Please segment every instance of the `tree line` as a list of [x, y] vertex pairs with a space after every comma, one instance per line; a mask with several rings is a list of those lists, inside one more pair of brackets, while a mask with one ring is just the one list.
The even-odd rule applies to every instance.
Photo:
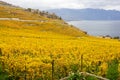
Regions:
[[24, 10], [30, 12], [37, 14], [40, 14], [38, 15], [42, 16], [53, 19], [57, 19], [62, 20], [62, 18], [58, 16], [54, 13], [50, 13], [46, 11], [41, 11], [38, 9], [34, 9], [28, 8]]

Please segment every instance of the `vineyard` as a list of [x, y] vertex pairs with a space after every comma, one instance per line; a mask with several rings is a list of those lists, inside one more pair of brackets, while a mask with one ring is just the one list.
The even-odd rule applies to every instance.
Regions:
[[[100, 76], [110, 78], [109, 75], [111, 70], [113, 72], [112, 77], [116, 76], [114, 77], [116, 78], [110, 80], [114, 80], [117, 79], [119, 80], [120, 76], [120, 42], [119, 40], [107, 39], [98, 38], [87, 36], [83, 33], [77, 31], [77, 30], [70, 27], [69, 28], [59, 27], [53, 27], [55, 26], [61, 25], [57, 23], [56, 21], [54, 25], [53, 24], [52, 26], [53, 22], [49, 22], [44, 24], [39, 22], [30, 23], [30, 22], [8, 21], [0, 21], [0, 76], [1, 80], [31, 80], [58, 80], [62, 78], [66, 77], [74, 73], [81, 72], [87, 72]], [[109, 63], [116, 65], [113, 69], [110, 69], [109, 65], [111, 64]], [[87, 79], [90, 80], [99, 80], [97, 79]], [[117, 72], [114, 73], [115, 69]], [[61, 24], [62, 27], [64, 25], [62, 24]], [[79, 35], [75, 35], [77, 34], [79, 33]], [[45, 27], [48, 26], [50, 27]]]

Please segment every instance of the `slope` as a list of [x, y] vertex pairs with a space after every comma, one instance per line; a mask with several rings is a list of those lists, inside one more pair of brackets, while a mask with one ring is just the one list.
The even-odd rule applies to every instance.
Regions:
[[[24, 26], [30, 26], [34, 27], [35, 26], [39, 28], [38, 30], [43, 31], [48, 31], [55, 32], [55, 33], [68, 35], [75, 36], [85, 36], [86, 34], [82, 31], [70, 25], [69, 25], [62, 20], [56, 19], [52, 19], [39, 15], [39, 14], [27, 11], [24, 9], [18, 7], [8, 6], [7, 6], [3, 5], [5, 6], [0, 6], [0, 18], [17, 18], [20, 20], [18, 21], [10, 21], [10, 20], [6, 22], [4, 20], [4, 22], [1, 22], [0, 20], [1, 24], [5, 24], [3, 23], [5, 22], [6, 26], [11, 24], [13, 25], [10, 25], [15, 27], [15, 25], [20, 26], [20, 27], [22, 26], [26, 27]], [[6, 24], [8, 22], [10, 23]], [[22, 20], [23, 20], [23, 21], [19, 21]], [[29, 20], [27, 21], [24, 20]]]
[[[120, 62], [120, 40], [106, 39], [90, 37], [87, 35], [82, 31], [65, 23], [64, 21], [55, 19], [50, 19], [42, 16], [38, 17], [40, 15], [24, 11], [23, 9], [18, 10], [17, 12], [23, 12], [22, 16], [18, 14], [16, 14], [12, 17], [10, 13], [9, 14], [5, 14], [4, 10], [8, 10], [12, 11], [16, 12], [16, 10], [14, 11], [15, 7], [12, 8], [3, 6], [7, 9], [0, 8], [4, 11], [0, 12], [2, 17], [11, 17], [12, 18], [16, 16], [16, 18], [20, 18], [22, 20], [0, 20], [0, 80], [54, 80], [58, 80], [62, 78], [73, 74], [80, 71], [88, 72], [101, 76], [106, 77], [107, 72], [108, 68], [108, 64], [106, 64], [112, 60], [116, 59]], [[33, 14], [32, 18], [27, 14]], [[46, 21], [37, 21], [41, 19]], [[120, 66], [118, 69], [120, 74]], [[26, 21], [23, 19], [26, 19], [30, 21]]]

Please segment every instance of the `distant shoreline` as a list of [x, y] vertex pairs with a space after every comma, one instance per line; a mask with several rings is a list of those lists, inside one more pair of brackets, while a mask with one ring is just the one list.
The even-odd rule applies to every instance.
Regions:
[[66, 22], [77, 21], [120, 21], [120, 20], [65, 20]]

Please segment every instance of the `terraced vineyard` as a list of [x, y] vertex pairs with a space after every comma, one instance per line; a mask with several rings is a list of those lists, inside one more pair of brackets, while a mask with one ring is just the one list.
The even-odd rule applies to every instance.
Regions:
[[[96, 75], [105, 76], [108, 68], [108, 62], [115, 59], [120, 60], [120, 41], [116, 40], [107, 39], [103, 39], [91, 37], [86, 37], [84, 36], [80, 37], [68, 36], [49, 31], [41, 30], [41, 28], [37, 26], [32, 26], [26, 27], [25, 22], [24, 24], [25, 28], [19, 24], [23, 24], [23, 22], [17, 22], [11, 21], [13, 22], [7, 21], [0, 21], [0, 45], [1, 53], [0, 51], [1, 57], [1, 65], [3, 72], [6, 72], [9, 76], [13, 76], [16, 78], [20, 78], [20, 80], [24, 79], [28, 80], [30, 79], [35, 80], [40, 79], [47, 80], [51, 80], [52, 74], [52, 63], [54, 59], [54, 78], [58, 80], [59, 79], [63, 77], [68, 76], [71, 72], [81, 71], [81, 65], [82, 67], [82, 71], [84, 71], [96, 74]], [[82, 64], [81, 61], [81, 55], [83, 55]], [[10, 22], [11, 24], [8, 23]]]
[[[58, 80], [67, 76], [70, 76], [75, 73], [80, 72], [87, 72], [113, 80], [119, 80], [120, 76], [120, 40], [106, 39], [93, 37], [86, 34], [82, 31], [74, 27], [67, 24], [60, 20], [55, 20], [44, 18], [42, 19], [48, 20], [50, 21], [44, 22], [32, 22], [16, 21], [4, 20], [0, 21], [0, 80]], [[8, 18], [7, 14], [0, 12], [2, 15], [7, 17]], [[95, 78], [91, 79], [85, 79], [88, 80], [99, 80]], [[17, 14], [13, 16], [17, 16], [18, 18], [22, 17]], [[29, 15], [25, 17], [31, 19]], [[0, 7], [1, 10], [4, 10], [3, 7]], [[25, 14], [21, 16], [24, 17], [22, 16], [27, 15]], [[74, 79], [69, 79], [72, 80], [76, 80]], [[36, 16], [32, 18], [36, 18]], [[33, 13], [28, 13], [31, 14]], [[41, 19], [43, 18], [38, 18]], [[86, 77], [88, 76], [83, 76]]]

